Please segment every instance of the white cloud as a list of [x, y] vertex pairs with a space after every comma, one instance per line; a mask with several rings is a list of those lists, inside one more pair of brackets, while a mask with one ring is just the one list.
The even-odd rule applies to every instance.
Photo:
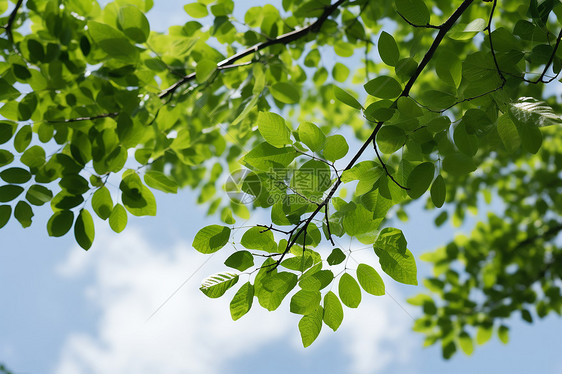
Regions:
[[346, 317], [340, 330], [334, 334], [325, 331], [311, 348], [303, 350], [297, 330], [298, 316], [289, 314], [287, 305], [277, 312], [269, 313], [256, 305], [248, 315], [235, 322], [230, 319], [227, 297], [216, 300], [207, 299], [198, 289], [199, 281], [208, 274], [223, 269], [222, 256], [218, 255], [201, 269], [154, 317], [147, 321], [150, 315], [207, 257], [199, 254], [185, 244], [179, 244], [170, 250], [163, 250], [148, 242], [141, 233], [130, 228], [118, 236], [108, 233], [99, 233], [95, 246], [86, 255], [79, 249], [73, 250], [64, 264], [59, 267], [59, 274], [71, 278], [93, 273], [93, 281], [86, 291], [89, 302], [100, 311], [94, 335], [77, 331], [66, 338], [56, 370], [57, 374], [94, 373], [202, 373], [209, 374], [221, 372], [234, 360], [256, 354], [264, 345], [279, 343], [294, 349], [295, 358], [322, 350], [326, 344], [340, 344], [346, 361], [350, 363], [349, 372], [361, 374], [374, 373], [407, 357], [409, 349], [399, 345], [412, 322], [388, 297], [376, 298], [364, 294], [364, 301], [358, 310], [346, 311]]

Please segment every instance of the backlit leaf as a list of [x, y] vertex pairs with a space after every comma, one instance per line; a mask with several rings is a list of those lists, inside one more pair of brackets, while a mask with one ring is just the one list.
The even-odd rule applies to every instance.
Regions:
[[195, 236], [192, 246], [198, 251], [205, 254], [210, 254], [215, 252], [219, 250], [227, 244], [230, 237], [231, 229], [227, 227], [218, 225], [210, 225], [200, 229]]
[[350, 308], [357, 308], [361, 301], [361, 291], [359, 285], [355, 279], [349, 273], [344, 273], [341, 277], [338, 286], [338, 291], [339, 297], [344, 305]]
[[203, 293], [210, 298], [217, 298], [221, 296], [229, 289], [235, 285], [238, 281], [239, 277], [237, 274], [229, 273], [220, 273], [211, 276], [204, 280], [200, 288]]

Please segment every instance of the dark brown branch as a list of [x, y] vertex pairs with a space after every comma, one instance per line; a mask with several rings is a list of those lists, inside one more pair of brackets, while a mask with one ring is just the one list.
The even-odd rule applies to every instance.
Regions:
[[373, 140], [373, 147], [375, 151], [376, 155], [384, 170], [386, 174], [396, 185], [402, 189], [407, 190], [409, 190], [409, 188], [403, 186], [398, 182], [396, 180], [388, 170], [386, 165], [382, 159], [377, 148], [376, 142], [377, 141]]
[[333, 169], [335, 173], [337, 178], [340, 179], [340, 176], [338, 171], [334, 164], [334, 163], [307, 153], [300, 150], [294, 146], [293, 145], [293, 149], [298, 153], [304, 156], [306, 156], [312, 159], [313, 160], [318, 161], [324, 163]]
[[545, 83], [549, 83], [551, 82], [558, 77], [558, 73], [552, 78], [550, 80], [542, 82], [545, 75], [553, 61], [556, 53], [561, 41], [562, 37], [562, 29], [561, 29], [556, 40], [556, 42], [552, 53], [542, 73], [536, 82], [531, 82], [533, 83], [537, 83], [541, 82]]
[[[472, 4], [474, 0], [464, 0], [462, 4], [457, 9], [440, 28], [438, 33], [434, 41], [418, 66], [398, 98], [408, 96], [413, 85], [432, 57], [446, 34], [453, 26], [468, 7]], [[284, 257], [295, 243], [300, 235], [305, 231], [308, 225], [320, 211], [325, 206], [330, 202], [335, 193], [339, 188], [343, 181], [338, 179], [326, 197], [308, 217], [301, 228], [297, 231], [295, 235], [291, 235], [286, 248], [279, 260], [275, 263], [275, 267], [278, 267]], [[376, 136], [383, 125], [385, 121], [380, 121], [376, 126], [371, 134], [347, 165], [344, 170], [350, 170], [356, 163], [371, 143], [375, 141]], [[396, 99], [393, 105], [396, 105], [398, 99]]]
[[325, 218], [328, 234], [328, 238], [333, 246], [335, 246], [334, 240], [332, 239], [332, 235], [330, 227], [329, 217], [328, 212], [328, 204], [326, 204], [325, 206], [324, 204], [325, 212]]
[[23, 3], [23, 0], [18, 0], [18, 1], [15, 6], [15, 7], [10, 14], [7, 24], [4, 26], [2, 26], [6, 31], [9, 40], [12, 41], [13, 39], [12, 28], [16, 18], [18, 12]]
[[273, 231], [278, 232], [283, 234], [288, 235], [292, 232], [289, 231], [281, 230], [274, 227], [272, 226], [274, 225], [270, 225], [268, 226], [259, 224], [256, 226], [261, 227], [265, 228], [259, 232], [262, 233], [269, 231]]
[[[217, 64], [217, 69], [222, 70], [227, 66], [232, 65], [237, 61], [243, 58], [256, 53], [259, 51], [274, 45], [281, 44], [286, 45], [303, 37], [312, 32], [318, 32], [323, 24], [331, 14], [335, 12], [339, 6], [347, 0], [338, 0], [333, 4], [325, 8], [322, 14], [311, 24], [298, 30], [291, 31], [276, 38], [255, 45], [228, 58], [223, 60]], [[180, 87], [195, 78], [195, 72], [187, 75], [159, 94], [159, 98], [164, 98], [172, 94]]]
[[433, 25], [429, 24], [423, 25], [418, 25], [411, 22], [404, 17], [400, 12], [396, 11], [397, 14], [407, 23], [411, 26], [417, 28], [439, 29], [441, 29], [442, 26]]
[[413, 85], [427, 64], [428, 64], [444, 37], [445, 36], [468, 7], [472, 4], [473, 0], [465, 0], [453, 14], [448, 18], [446, 22], [439, 26], [439, 31], [435, 37], [434, 41], [411, 77], [406, 84], [405, 87], [400, 96], [408, 96]]
[[52, 123], [68, 123], [99, 119], [106, 118], [113, 118], [118, 116], [120, 112], [114, 112], [110, 113], [106, 113], [98, 115], [86, 117], [81, 117], [69, 119], [59, 120], [48, 120], [45, 122]]
[[491, 52], [496, 69], [499, 76], [502, 81], [501, 87], [502, 89], [506, 82], [506, 80], [499, 66], [493, 45], [492, 35], [491, 24], [493, 17], [494, 12], [497, 4], [497, 0], [493, 0], [492, 7], [491, 11], [490, 12], [489, 19], [487, 24], [486, 29], [488, 33], [488, 37], [490, 45]]

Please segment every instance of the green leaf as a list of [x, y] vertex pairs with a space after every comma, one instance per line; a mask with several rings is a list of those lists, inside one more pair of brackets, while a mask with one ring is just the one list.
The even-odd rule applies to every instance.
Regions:
[[133, 173], [124, 173], [124, 176], [119, 186], [122, 193], [121, 197], [123, 204], [132, 215], [139, 216], [152, 216], [156, 215], [156, 202], [153, 194], [142, 182], [136, 173], [132, 172]]
[[45, 164], [46, 160], [46, 155], [45, 150], [40, 146], [36, 145], [27, 149], [22, 155], [20, 159], [21, 162], [30, 168], [36, 168], [40, 167]]
[[12, 167], [4, 170], [0, 172], [0, 178], [8, 183], [21, 184], [28, 182], [31, 178], [31, 175], [29, 171], [22, 168], [16, 167]]
[[390, 125], [384, 126], [378, 131], [376, 138], [377, 143], [381, 152], [386, 154], [390, 154], [395, 152], [404, 146], [406, 140], [406, 136], [404, 130], [396, 126]]
[[210, 298], [217, 298], [223, 295], [226, 291], [232, 287], [238, 282], [239, 278], [238, 274], [228, 273], [220, 273], [209, 277], [203, 281], [200, 289], [204, 294]]
[[301, 336], [302, 342], [304, 347], [310, 346], [316, 339], [320, 333], [322, 327], [322, 323], [323, 311], [322, 307], [318, 306], [313, 312], [305, 316], [300, 320], [298, 325]]
[[433, 163], [429, 162], [425, 162], [416, 166], [410, 173], [407, 181], [407, 185], [409, 189], [408, 194], [412, 199], [416, 199], [422, 196], [427, 190], [430, 186], [432, 181], [433, 181], [435, 169]]
[[92, 202], [91, 200], [92, 207], [94, 211], [101, 219], [105, 220], [109, 218], [112, 212], [113, 208], [113, 201], [110, 193], [108, 189], [104, 186], [102, 186], [95, 191], [92, 197]]
[[270, 87], [270, 91], [273, 97], [277, 100], [283, 103], [290, 104], [298, 103], [300, 100], [300, 92], [299, 88], [295, 85], [291, 83], [287, 82], [277, 82]]
[[14, 216], [22, 226], [24, 228], [29, 227], [32, 223], [32, 218], [34, 215], [33, 211], [30, 205], [24, 201], [19, 201], [16, 205], [14, 212]]
[[460, 347], [464, 353], [468, 356], [472, 355], [474, 348], [473, 341], [469, 334], [464, 331], [459, 334], [458, 341]]
[[157, 189], [164, 192], [171, 193], [177, 193], [177, 189], [178, 187], [176, 182], [171, 179], [163, 173], [159, 171], [153, 170], [148, 170], [144, 176], [144, 180], [147, 186]]
[[0, 100], [2, 101], [6, 100], [8, 101], [17, 99], [20, 95], [20, 92], [16, 89], [9, 83], [3, 78], [0, 78]]
[[415, 25], [423, 26], [429, 24], [430, 18], [430, 14], [428, 9], [424, 1], [420, 0], [395, 0], [396, 7], [398, 12], [411, 23]]
[[225, 260], [224, 264], [229, 267], [238, 270], [242, 272], [253, 266], [254, 266], [254, 259], [252, 254], [248, 251], [242, 250], [243, 251], [238, 251], [234, 253]]
[[407, 243], [401, 230], [394, 228], [384, 228], [379, 234], [373, 246], [375, 252], [378, 257], [383, 271], [395, 280], [401, 283], [413, 285], [417, 285], [417, 270], [414, 258], [410, 251], [406, 248]]
[[379, 55], [384, 63], [390, 66], [396, 66], [400, 58], [400, 53], [397, 45], [395, 39], [391, 35], [384, 31], [380, 35], [378, 46]]
[[269, 230], [263, 227], [252, 227], [244, 233], [242, 237], [240, 242], [245, 248], [249, 249], [267, 251], [265, 252], [273, 253], [277, 252], [277, 245], [274, 239], [273, 233]]
[[[306, 276], [302, 276], [299, 285], [303, 290], [315, 291], [319, 291], [325, 288], [331, 283], [334, 278], [332, 271], [328, 270], [321, 270]], [[296, 270], [301, 270], [300, 268]]]
[[117, 21], [119, 29], [128, 37], [136, 43], [143, 43], [148, 39], [150, 32], [150, 28], [148, 20], [144, 14], [135, 6], [127, 5], [129, 6], [124, 6], [119, 9]]
[[443, 177], [440, 175], [438, 175], [431, 185], [430, 193], [433, 204], [438, 208], [440, 208], [443, 206], [446, 196], [446, 186]]
[[516, 126], [513, 122], [508, 115], [503, 115], [498, 118], [497, 125], [497, 130], [501, 140], [503, 144], [507, 151], [511, 153], [517, 150], [521, 145], [521, 139], [517, 130]]
[[469, 134], [465, 124], [463, 120], [455, 129], [453, 137], [456, 145], [460, 151], [470, 156], [474, 156], [478, 150], [478, 138], [473, 134]]
[[124, 207], [120, 204], [116, 204], [113, 208], [109, 217], [108, 221], [111, 228], [114, 232], [119, 233], [123, 231], [127, 224], [128, 219], [127, 212]]
[[207, 8], [204, 4], [197, 2], [193, 3], [184, 5], [184, 9], [188, 15], [194, 18], [201, 18], [205, 17], [209, 14]]
[[196, 79], [198, 83], [203, 83], [207, 81], [217, 69], [217, 65], [215, 61], [207, 59], [203, 59], [198, 62], [196, 68]]
[[537, 127], [527, 125], [524, 123], [516, 122], [517, 128], [521, 141], [522, 148], [529, 153], [536, 154], [540, 148], [542, 144], [542, 134], [539, 128]]
[[479, 345], [483, 345], [491, 339], [493, 332], [493, 326], [487, 326], [489, 325], [483, 326], [482, 325], [477, 327], [476, 340]]
[[49, 236], [60, 237], [64, 235], [69, 231], [73, 224], [74, 220], [74, 213], [69, 210], [62, 210], [54, 213], [50, 218], [47, 223], [47, 229]]
[[476, 165], [471, 157], [463, 153], [452, 153], [447, 155], [446, 155], [443, 161], [443, 169], [450, 174], [455, 176], [459, 176], [470, 173], [476, 170], [477, 166]]
[[95, 232], [94, 223], [91, 214], [85, 209], [81, 209], [74, 225], [74, 232], [76, 241], [83, 249], [88, 250], [91, 246], [93, 242], [95, 236]]
[[338, 286], [338, 291], [339, 297], [344, 305], [350, 308], [357, 308], [361, 301], [361, 291], [359, 285], [355, 279], [347, 273], [343, 273], [341, 277]]
[[244, 315], [250, 310], [253, 302], [254, 294], [254, 289], [253, 285], [249, 282], [243, 284], [234, 296], [230, 304], [230, 311], [232, 319], [235, 321], [242, 317]]
[[273, 168], [286, 167], [293, 161], [297, 154], [293, 147], [286, 147], [280, 148], [272, 146], [268, 143], [264, 142], [253, 148], [241, 161], [241, 162], [257, 169], [265, 170], [269, 170]]
[[289, 129], [286, 124], [284, 118], [277, 114], [272, 112], [259, 112], [257, 122], [259, 131], [262, 136], [268, 143], [277, 148], [281, 148], [287, 144], [291, 144], [290, 133]]
[[336, 295], [330, 290], [324, 297], [324, 312], [323, 319], [324, 323], [334, 331], [336, 331], [342, 323], [344, 314], [342, 306], [340, 301]]
[[192, 246], [198, 251], [205, 254], [210, 254], [215, 252], [219, 250], [227, 244], [230, 237], [231, 229], [227, 227], [218, 225], [210, 225], [199, 230], [195, 237]]
[[304, 122], [299, 125], [298, 130], [298, 134], [301, 142], [303, 142], [311, 151], [316, 152], [321, 151], [326, 141], [326, 137], [322, 131], [314, 124], [310, 122]]
[[[276, 310], [287, 295], [297, 284], [297, 277], [295, 274], [287, 272], [273, 273], [267, 273], [270, 268], [266, 261], [259, 272], [264, 272], [267, 274], [260, 278], [260, 273], [256, 277], [255, 289], [258, 300], [261, 306], [270, 311]], [[271, 266], [272, 262], [269, 262], [269, 266]]]
[[334, 94], [337, 100], [351, 107], [359, 110], [363, 109], [362, 105], [358, 102], [356, 98], [346, 91], [336, 86], [333, 86]]
[[25, 151], [29, 145], [32, 139], [32, 129], [30, 125], [26, 125], [21, 128], [16, 134], [14, 140], [14, 147], [16, 151], [21, 153]]
[[397, 97], [402, 93], [402, 88], [399, 82], [395, 79], [389, 76], [382, 75], [371, 80], [364, 85], [364, 89], [369, 95], [385, 99], [392, 99]]
[[0, 229], [4, 227], [8, 222], [10, 218], [12, 211], [12, 207], [9, 205], [0, 205]]
[[89, 33], [94, 42], [99, 45], [100, 48], [111, 57], [122, 60], [132, 62], [136, 61], [138, 57], [138, 51], [129, 41], [127, 37], [120, 31], [108, 25], [94, 21], [88, 21], [87, 25], [88, 27]]
[[[500, 326], [499, 327], [497, 333], [500, 340], [503, 344], [507, 344], [509, 341], [509, 328], [506, 326], [502, 325]], [[1, 228], [1, 224], [0, 226]]]
[[[346, 81], [350, 73], [350, 71], [348, 67], [343, 64], [339, 62], [336, 62], [332, 70], [332, 75], [336, 81], [342, 83]], [[317, 73], [321, 71], [317, 70]]]
[[296, 293], [292, 296], [290, 303], [290, 310], [292, 313], [305, 315], [314, 312], [315, 308], [316, 310], [320, 304], [321, 299], [321, 295], [319, 291], [301, 290]]
[[362, 288], [368, 293], [377, 296], [381, 296], [385, 294], [385, 287], [384, 283], [382, 279], [375, 269], [368, 265], [363, 263], [358, 265], [357, 270], [357, 279]]
[[347, 142], [342, 135], [337, 134], [327, 137], [324, 147], [323, 154], [325, 159], [333, 162], [344, 157], [347, 153], [349, 149]]
[[337, 265], [341, 263], [346, 259], [346, 255], [344, 254], [340, 248], [334, 248], [330, 254], [327, 258], [327, 261], [329, 265]]
[[89, 190], [89, 184], [86, 179], [79, 175], [67, 175], [60, 179], [59, 185], [62, 189], [70, 194], [75, 195], [79, 195], [83, 194]]
[[516, 121], [522, 124], [529, 126], [542, 127], [562, 124], [562, 117], [556, 114], [553, 109], [544, 102], [531, 97], [521, 97], [516, 101], [509, 104], [509, 112]]
[[24, 190], [24, 188], [20, 186], [14, 185], [2, 185], [4, 186], [0, 186], [0, 202], [8, 202], [13, 200], [19, 196]]
[[0, 121], [0, 144], [3, 144], [7, 142], [11, 139], [14, 134], [17, 127], [17, 123], [9, 121]]
[[33, 205], [40, 206], [48, 202], [52, 199], [53, 195], [52, 191], [45, 187], [44, 186], [35, 184], [35, 185], [30, 186], [27, 192], [25, 197], [28, 202]]

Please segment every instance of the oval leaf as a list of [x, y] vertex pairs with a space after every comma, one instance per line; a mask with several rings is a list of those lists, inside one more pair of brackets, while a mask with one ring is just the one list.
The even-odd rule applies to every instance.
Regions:
[[361, 301], [361, 291], [359, 285], [355, 279], [350, 275], [348, 273], [344, 273], [341, 277], [339, 282], [338, 289], [339, 297], [344, 305], [350, 308], [357, 308]]
[[211, 225], [203, 228], [197, 233], [194, 239], [193, 243], [193, 247], [198, 251], [205, 254], [210, 254], [215, 252], [219, 250], [226, 245], [230, 237], [231, 229], [227, 227], [218, 225]]
[[204, 294], [210, 298], [217, 298], [223, 295], [224, 293], [238, 282], [239, 277], [237, 274], [229, 273], [221, 273], [208, 277], [202, 284], [200, 289]]
[[381, 296], [385, 294], [385, 287], [384, 283], [382, 279], [375, 269], [370, 266], [366, 264], [359, 264], [357, 268], [357, 279], [362, 288], [368, 293], [377, 296]]

